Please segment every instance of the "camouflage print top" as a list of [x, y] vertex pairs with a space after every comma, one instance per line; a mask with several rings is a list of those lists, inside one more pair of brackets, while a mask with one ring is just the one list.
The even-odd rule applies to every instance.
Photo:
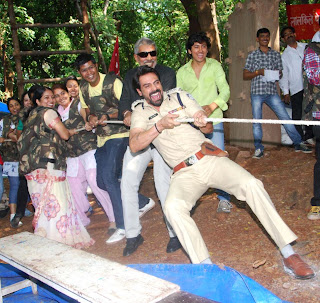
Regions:
[[22, 123], [26, 123], [24, 122], [26, 121], [31, 110], [30, 108], [26, 107], [25, 107], [21, 109], [18, 115], [19, 115], [19, 119], [20, 119]]
[[[70, 137], [67, 143], [67, 157], [77, 157], [89, 151], [97, 148], [97, 138], [96, 134], [90, 131], [83, 130]], [[66, 128], [70, 129], [79, 128], [83, 128], [85, 125], [84, 119], [80, 114], [78, 109], [80, 101], [78, 97], [78, 99], [74, 100], [71, 105], [69, 111], [69, 118], [63, 122]]]
[[[10, 162], [18, 162], [19, 160], [19, 155], [17, 147], [17, 143], [12, 141], [10, 142], [4, 142], [1, 146], [1, 153], [3, 160], [3, 161]], [[19, 115], [15, 115], [9, 114], [3, 118], [3, 135], [2, 133], [3, 138], [8, 139], [8, 133], [9, 133], [11, 129], [16, 129], [18, 125], [19, 121]]]
[[65, 157], [66, 144], [64, 140], [60, 138], [56, 131], [49, 128], [44, 121], [44, 114], [49, 110], [54, 110], [51, 108], [41, 107], [37, 107], [31, 111], [27, 120], [24, 125], [24, 129], [18, 141], [18, 148], [20, 156], [20, 170], [22, 174], [27, 174], [38, 168], [47, 168], [47, 163], [50, 162], [54, 164], [54, 169], [59, 170], [66, 170], [66, 155]]
[[[114, 82], [117, 77], [114, 73], [107, 73], [104, 79], [101, 95], [100, 96], [90, 97], [89, 94], [89, 83], [83, 79], [80, 83], [81, 92], [86, 103], [90, 111], [90, 114], [94, 114], [100, 119], [102, 115], [118, 113], [119, 100], [115, 96], [113, 88]], [[117, 124], [110, 124], [103, 127], [99, 126], [97, 129], [96, 134], [101, 137], [107, 137], [116, 134], [124, 133], [128, 132], [125, 126]]]

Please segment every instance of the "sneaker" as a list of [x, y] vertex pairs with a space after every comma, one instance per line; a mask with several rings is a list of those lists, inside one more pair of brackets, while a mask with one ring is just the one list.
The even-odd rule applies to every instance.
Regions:
[[256, 149], [254, 154], [252, 158], [258, 159], [262, 158], [264, 153], [263, 154], [263, 150], [259, 149]]
[[289, 257], [284, 259], [283, 258], [284, 269], [286, 272], [298, 279], [310, 279], [314, 277], [315, 275], [314, 271], [311, 268], [306, 262], [304, 262], [298, 254], [294, 254]]
[[153, 208], [154, 208], [155, 204], [155, 201], [153, 199], [149, 198], [149, 202], [143, 207], [140, 209], [139, 210], [139, 218], [143, 217], [145, 214]]
[[313, 138], [308, 138], [310, 139], [307, 139], [304, 143], [311, 146], [315, 146], [315, 142]]
[[10, 224], [12, 228], [17, 228], [22, 226], [24, 224], [20, 221], [21, 217], [15, 215], [13, 219], [11, 221], [10, 219]]
[[108, 244], [110, 244], [120, 241], [125, 238], [125, 230], [123, 229], [118, 228], [113, 234], [106, 242]]
[[308, 219], [311, 220], [316, 220], [320, 219], [320, 206], [312, 206], [307, 216]]
[[218, 205], [217, 212], [219, 213], [223, 212], [224, 213], [230, 213], [233, 206], [228, 200], [220, 200]]
[[29, 217], [33, 216], [33, 212], [29, 211], [26, 207], [24, 215], [25, 217]]
[[312, 151], [312, 149], [311, 149], [304, 144], [305, 143], [300, 143], [300, 144], [295, 146], [295, 152], [300, 152], [300, 151], [304, 153], [311, 153]]

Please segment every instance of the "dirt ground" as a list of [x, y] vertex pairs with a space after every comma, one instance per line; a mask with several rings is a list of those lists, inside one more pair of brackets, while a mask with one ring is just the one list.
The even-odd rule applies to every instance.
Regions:
[[[314, 279], [305, 281], [295, 280], [284, 272], [280, 254], [272, 241], [261, 227], [244, 202], [239, 201], [232, 197], [233, 208], [230, 214], [218, 214], [216, 210], [218, 201], [213, 190], [209, 190], [198, 202], [193, 214], [193, 218], [196, 222], [208, 247], [213, 262], [231, 267], [255, 280], [284, 300], [300, 303], [320, 302], [320, 280], [319, 276], [320, 244], [320, 221], [309, 221], [306, 216], [313, 190], [313, 167], [315, 160], [314, 154], [296, 153], [292, 147], [280, 147], [267, 149], [263, 158], [259, 160], [251, 158], [252, 150], [226, 146], [231, 158], [237, 162], [263, 182], [281, 216], [298, 236], [298, 240], [294, 247], [295, 251], [301, 254], [315, 270], [317, 275]], [[90, 197], [94, 210], [88, 230], [90, 234], [96, 241], [95, 245], [91, 247], [86, 251], [123, 264], [142, 263], [190, 263], [189, 258], [182, 250], [169, 254], [165, 251], [169, 239], [159, 204], [141, 219], [143, 228], [142, 232], [145, 242], [134, 254], [128, 257], [122, 257], [125, 240], [112, 245], [106, 245], [108, 222], [107, 218], [103, 211], [94, 201], [94, 196]], [[9, 215], [0, 220], [1, 237], [24, 231], [32, 232], [31, 222], [32, 218], [24, 218], [22, 227], [15, 230], [9, 227]], [[157, 201], [153, 181], [151, 164], [144, 177], [141, 192]], [[263, 264], [257, 268], [253, 268], [256, 263]]]

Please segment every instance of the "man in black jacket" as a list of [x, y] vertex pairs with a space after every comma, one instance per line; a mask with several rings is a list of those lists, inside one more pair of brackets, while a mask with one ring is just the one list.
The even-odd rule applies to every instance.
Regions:
[[[143, 243], [143, 239], [141, 235], [141, 226], [139, 218], [156, 205], [151, 198], [148, 204], [142, 209], [138, 210], [138, 192], [141, 180], [146, 169], [150, 161], [153, 160], [154, 166], [154, 177], [156, 190], [162, 206], [163, 205], [169, 188], [171, 170], [162, 158], [156, 149], [149, 146], [149, 147], [137, 153], [132, 153], [128, 147], [124, 157], [122, 178], [121, 183], [121, 188], [125, 227], [127, 243], [122, 255], [127, 256], [131, 254]], [[134, 47], [134, 57], [136, 61], [140, 66], [147, 65], [157, 70], [161, 77], [164, 90], [168, 90], [176, 87], [176, 78], [174, 70], [170, 68], [157, 63], [157, 51], [155, 42], [150, 39], [143, 37], [137, 41]], [[132, 104], [141, 98], [133, 87], [132, 81], [137, 69], [137, 67], [128, 71], [124, 79], [122, 93], [119, 106], [119, 120], [123, 120], [126, 126], [130, 126], [131, 122]], [[168, 253], [176, 251], [182, 246], [169, 224], [166, 221], [170, 239], [167, 248]], [[146, 201], [149, 198], [145, 197]]]

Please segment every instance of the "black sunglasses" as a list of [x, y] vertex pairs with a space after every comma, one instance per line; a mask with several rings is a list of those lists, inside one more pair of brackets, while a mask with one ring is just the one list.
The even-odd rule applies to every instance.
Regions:
[[157, 51], [155, 50], [147, 52], [141, 52], [137, 54], [139, 57], [144, 58], [148, 57], [148, 54], [150, 54], [150, 56], [155, 57], [157, 55]]

